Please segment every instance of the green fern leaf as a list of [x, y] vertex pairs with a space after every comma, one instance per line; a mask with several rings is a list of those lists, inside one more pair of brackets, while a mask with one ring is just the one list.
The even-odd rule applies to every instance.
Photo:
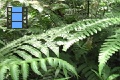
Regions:
[[55, 80], [67, 80], [71, 78], [69, 77], [65, 78], [53, 79]]
[[[84, 23], [84, 26], [81, 30], [76, 32], [77, 33], [72, 34], [69, 36], [67, 36], [68, 41], [64, 44], [63, 49], [63, 51], [65, 51], [72, 45], [76, 42], [80, 40], [82, 40], [89, 36], [94, 34], [98, 32], [99, 31], [100, 31], [105, 28], [109, 27], [109, 25], [119, 24], [120, 23], [120, 19], [118, 18], [106, 18], [108, 19], [94, 20], [95, 19], [91, 20], [91, 23], [90, 21], [91, 24], [86, 23], [88, 24], [85, 25]], [[74, 24], [78, 24], [76, 23], [73, 24], [70, 25], [75, 27], [73, 29], [74, 30], [75, 29], [79, 27]], [[72, 30], [72, 29], [70, 30], [69, 28], [70, 31], [67, 32], [73, 31]], [[82, 22], [78, 22], [81, 23], [82, 25]], [[61, 35], [63, 35], [62, 33]]]
[[44, 53], [48, 58], [49, 56], [49, 48], [48, 50], [47, 46], [43, 45], [41, 45], [41, 52]]
[[57, 60], [53, 60], [53, 63], [56, 68], [59, 64], [59, 60], [55, 59]]
[[34, 36], [32, 35], [30, 36], [25, 36], [17, 40], [12, 41], [9, 45], [7, 45], [1, 49], [0, 48], [0, 52], [4, 55], [5, 55], [10, 51], [12, 50], [10, 49], [14, 49], [12, 48], [21, 44], [18, 43], [22, 43], [21, 42], [26, 40], [26, 41], [30, 39], [32, 39], [30, 38]]
[[54, 67], [53, 61], [54, 62], [52, 58], [47, 58], [47, 60], [50, 66]]
[[77, 71], [79, 72], [83, 70], [81, 69], [84, 69], [86, 66], [87, 68], [87, 64], [82, 64], [82, 65], [78, 67]]
[[[14, 49], [13, 48], [19, 47], [23, 45], [25, 43], [30, 44], [36, 48], [39, 49], [40, 47], [40, 51], [46, 55], [48, 58], [49, 56], [49, 51], [48, 46], [58, 57], [59, 55], [58, 49], [59, 49], [56, 45], [57, 42], [53, 41], [58, 37], [62, 37], [63, 39], [67, 39], [67, 41], [65, 42], [63, 42], [63, 50], [65, 51], [72, 45], [76, 42], [76, 41], [85, 39], [85, 38], [98, 32], [99, 31], [100, 31], [105, 28], [109, 27], [109, 25], [119, 24], [120, 22], [120, 21], [119, 17], [115, 18], [98, 19], [88, 19], [81, 21], [76, 22], [68, 25], [64, 25], [63, 27], [57, 28], [52, 29], [47, 31], [47, 32], [40, 35], [37, 35], [25, 36], [17, 40], [12, 42], [4, 47], [5, 48], [0, 49], [0, 53], [4, 56], [4, 55], [8, 55], [8, 53], [13, 54], [9, 52]], [[51, 46], [51, 48], [47, 45], [45, 45], [49, 42], [51, 42], [50, 45], [54, 45], [52, 46], [55, 48], [57, 49], [53, 49]], [[39, 55], [40, 57], [42, 56], [37, 53], [33, 54], [31, 54], [38, 57]], [[42, 42], [42, 40], [46, 41], [42, 43], [46, 43], [44, 44], [42, 44], [38, 45], [38, 44]], [[34, 44], [36, 41], [37, 43], [37, 45]], [[26, 49], [26, 50], [30, 50], [28, 49]], [[32, 51], [31, 49], [30, 53]], [[70, 33], [73, 32], [75, 33]], [[25, 51], [25, 47], [24, 49]]]
[[63, 71], [65, 75], [65, 77], [68, 77], [68, 74], [66, 69], [64, 68], [63, 67]]
[[113, 74], [109, 76], [107, 80], [113, 80], [120, 76], [119, 74]]
[[23, 45], [18, 48], [24, 49], [29, 52], [36, 57], [41, 58], [41, 54], [40, 51], [31, 46], [27, 45]]
[[81, 72], [81, 74], [84, 74], [87, 79], [88, 80], [98, 80], [98, 76], [96, 76], [96, 74], [92, 71], [93, 67], [97, 67], [96, 66], [90, 65], [86, 63], [81, 64], [78, 68], [78, 72]]
[[99, 73], [101, 76], [101, 73], [105, 65], [105, 64], [114, 53], [120, 49], [120, 34], [115, 34], [117, 35], [110, 36], [107, 40], [106, 38], [106, 42], [103, 44], [101, 50], [100, 48], [99, 61]]
[[36, 61], [32, 61], [31, 63], [31, 67], [34, 72], [39, 75], [43, 76], [39, 70], [38, 72], [38, 63]]
[[0, 44], [5, 45], [5, 43], [1, 40], [0, 39]]
[[57, 77], [60, 71], [60, 68], [57, 68], [55, 72], [55, 79]]
[[40, 64], [40, 65], [43, 70], [47, 72], [46, 60], [45, 59], [41, 59]]
[[[47, 63], [53, 67], [53, 69], [56, 69], [56, 66], [59, 70], [58, 69], [55, 73], [56, 77], [58, 73], [59, 73], [60, 69], [66, 70], [65, 74], [63, 73], [61, 74], [67, 75], [66, 74], [66, 73], [70, 74], [66, 71], [68, 71], [72, 73], [77, 76], [77, 73], [74, 67], [65, 61], [63, 60], [62, 59], [49, 57], [50, 58], [46, 58], [42, 59], [44, 58], [37, 59], [39, 58], [34, 58], [27, 60], [22, 61], [24, 60], [18, 60], [10, 59], [2, 63], [1, 61], [0, 66], [0, 72], [2, 70], [2, 71], [3, 73], [0, 73], [0, 76], [3, 76], [3, 74], [5, 74], [5, 71], [3, 70], [2, 69], [2, 67], [5, 67], [9, 70], [10, 70], [10, 76], [12, 76], [12, 79], [15, 80], [19, 80], [19, 72], [21, 72], [23, 79], [23, 80], [27, 80], [28, 73], [29, 71], [28, 67], [30, 67], [29, 64], [31, 65], [31, 69], [37, 74], [43, 77], [44, 77], [39, 70], [42, 69], [44, 71], [48, 71], [48, 72], [51, 70], [47, 70], [47, 67], [49, 67], [47, 64]], [[19, 66], [21, 66], [21, 70], [19, 70]], [[9, 67], [6, 67], [7, 65]], [[61, 77], [63, 77], [62, 75]], [[1, 77], [3, 78], [5, 77]]]
[[[64, 69], [65, 67], [68, 71], [73, 72], [77, 77], [77, 74], [75, 68], [74, 68], [71, 66], [69, 66], [69, 67], [64, 64], [65, 62], [62, 63], [63, 67]], [[68, 62], [67, 65], [70, 65]]]
[[5, 76], [5, 74], [7, 71], [7, 66], [2, 66], [4, 67], [0, 67], [0, 80], [4, 80]]
[[28, 75], [29, 73], [28, 69], [29, 65], [25, 62], [24, 62], [22, 63], [21, 64], [21, 68], [22, 72], [23, 80], [27, 80]]
[[19, 68], [18, 70], [19, 66], [18, 65], [13, 63], [14, 64], [10, 64], [10, 73], [13, 80], [19, 80]]
[[92, 74], [86, 79], [90, 80], [94, 80], [95, 75], [93, 74]]
[[46, 44], [57, 56], [58, 58], [59, 56], [59, 48], [56, 44], [55, 46], [55, 43], [51, 42], [47, 42]]
[[31, 46], [35, 47], [39, 49], [41, 46], [41, 41], [39, 41], [35, 38], [36, 39], [31, 39], [24, 42], [26, 44], [33, 45]]
[[24, 51], [18, 50], [13, 52], [16, 53], [21, 57], [23, 57], [21, 58], [28, 60], [26, 59], [31, 59], [32, 57], [27, 53]]

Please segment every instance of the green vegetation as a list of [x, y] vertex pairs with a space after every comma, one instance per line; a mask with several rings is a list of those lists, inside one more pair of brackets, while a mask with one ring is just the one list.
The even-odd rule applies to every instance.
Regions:
[[[120, 9], [119, 11], [120, 5], [120, 0], [40, 0], [36, 1], [18, 0], [0, 0], [0, 80], [119, 80], [120, 76]], [[6, 11], [7, 6], [24, 6], [28, 7], [28, 29], [7, 29], [6, 18], [7, 18]]]

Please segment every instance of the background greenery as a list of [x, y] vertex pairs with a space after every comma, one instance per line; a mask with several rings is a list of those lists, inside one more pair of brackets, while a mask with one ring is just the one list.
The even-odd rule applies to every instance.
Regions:
[[[21, 0], [0, 0], [0, 80], [119, 80], [120, 76], [120, 8], [120, 0], [37, 0], [33, 1]], [[7, 19], [6, 10], [7, 6], [19, 6], [28, 7], [28, 29], [7, 29], [6, 17]]]

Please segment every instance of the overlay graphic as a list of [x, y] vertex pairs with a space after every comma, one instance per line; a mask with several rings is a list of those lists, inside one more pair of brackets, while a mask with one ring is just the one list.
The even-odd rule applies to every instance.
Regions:
[[27, 28], [27, 7], [7, 7], [7, 26], [10, 30], [11, 28], [16, 29]]

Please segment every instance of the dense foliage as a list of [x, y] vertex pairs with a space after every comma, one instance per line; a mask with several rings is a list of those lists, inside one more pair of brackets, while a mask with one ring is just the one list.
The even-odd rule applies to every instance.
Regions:
[[[120, 9], [119, 11], [120, 5], [120, 0], [37, 0], [33, 1], [21, 0], [0, 0], [0, 80], [119, 80], [120, 76]], [[6, 11], [7, 6], [22, 6], [28, 7], [28, 29], [7, 29], [6, 18], [7, 18]]]

